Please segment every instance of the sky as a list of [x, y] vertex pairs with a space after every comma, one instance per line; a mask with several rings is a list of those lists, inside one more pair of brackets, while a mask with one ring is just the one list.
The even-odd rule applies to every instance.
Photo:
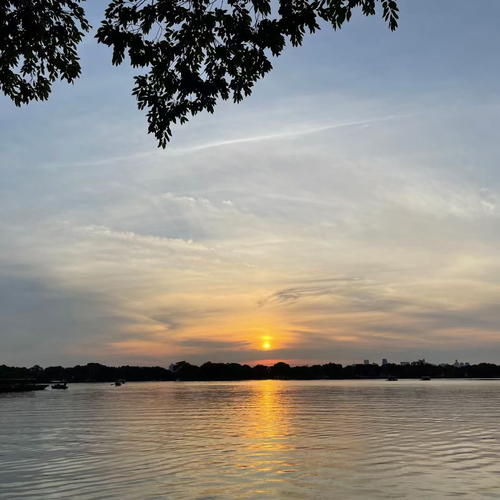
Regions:
[[[500, 362], [500, 102], [498, 61], [500, 1], [482, 0], [480, 11], [471, 0], [402, 0], [399, 31], [391, 33], [381, 19], [356, 16], [339, 33], [326, 28], [273, 61], [274, 70], [256, 85], [252, 96], [239, 104], [220, 103], [214, 115], [203, 114], [174, 129], [174, 138], [165, 151], [158, 148], [131, 94], [135, 69], [111, 66], [111, 51], [88, 36], [80, 47], [83, 75], [74, 85], [56, 84], [49, 101], [18, 108], [1, 95], [0, 99], [0, 365], [70, 365], [92, 362], [167, 366], [175, 361], [216, 362], [313, 364], [326, 362], [403, 361], [425, 358], [432, 362]], [[87, 4], [90, 21], [97, 28], [107, 3], [98, 0]]]

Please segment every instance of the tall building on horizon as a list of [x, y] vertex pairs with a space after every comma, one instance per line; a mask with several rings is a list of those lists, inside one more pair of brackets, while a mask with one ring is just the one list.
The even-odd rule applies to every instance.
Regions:
[[382, 366], [383, 366], [388, 364], [388, 360], [385, 358], [383, 358], [382, 361]]

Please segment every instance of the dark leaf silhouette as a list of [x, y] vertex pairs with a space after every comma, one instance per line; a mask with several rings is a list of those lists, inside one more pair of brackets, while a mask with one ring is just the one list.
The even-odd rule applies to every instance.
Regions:
[[[171, 124], [185, 123], [189, 117], [205, 110], [213, 114], [217, 99], [240, 101], [251, 94], [254, 84], [273, 68], [269, 57], [280, 56], [288, 40], [293, 46], [301, 45], [305, 34], [320, 30], [319, 21], [327, 22], [336, 30], [350, 19], [354, 8], [360, 8], [366, 16], [375, 14], [377, 0], [280, 0], [275, 13], [270, 0], [229, 0], [221, 2], [213, 0], [158, 0], [153, 2], [121, 0], [114, 0], [107, 9], [105, 19], [97, 34], [98, 41], [113, 48], [113, 64], [121, 64], [127, 52], [132, 66], [146, 68], [147, 72], [135, 78], [134, 92], [140, 109], [147, 109], [149, 132], [154, 134], [160, 146], [165, 147], [171, 136]], [[392, 31], [397, 28], [398, 8], [394, 0], [381, 0], [382, 14]]]
[[45, 100], [49, 97], [52, 83], [60, 79], [72, 83], [80, 74], [81, 70], [77, 53], [77, 46], [90, 27], [87, 21], [79, 0], [0, 0], [0, 88], [4, 94], [11, 98], [17, 106], [35, 100]]
[[[350, 20], [355, 9], [360, 9], [365, 16], [375, 15], [377, 4], [381, 9], [381, 14], [391, 30], [397, 29], [398, 7], [395, 0], [267, 0], [113, 0], [106, 9], [105, 17], [96, 35], [97, 41], [112, 48], [112, 63], [119, 66], [127, 57], [132, 67], [144, 69], [135, 79], [133, 94], [137, 99], [139, 109], [146, 110], [150, 133], [154, 134], [160, 146], [165, 147], [172, 134], [171, 125], [184, 123], [191, 117], [202, 111], [213, 113], [218, 99], [238, 101], [250, 95], [256, 82], [273, 69], [270, 58], [279, 56], [288, 42], [293, 46], [301, 45], [306, 34], [320, 30], [320, 23], [339, 29]], [[2, 91], [18, 105], [37, 99], [47, 99], [53, 82], [58, 79], [73, 81], [80, 73], [76, 47], [89, 27], [79, 0], [0, 0], [0, 84]]]

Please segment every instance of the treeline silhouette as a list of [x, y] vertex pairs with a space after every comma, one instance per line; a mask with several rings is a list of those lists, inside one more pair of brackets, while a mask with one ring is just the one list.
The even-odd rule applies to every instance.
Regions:
[[0, 379], [31, 379], [40, 382], [62, 381], [73, 382], [111, 382], [121, 379], [132, 381], [174, 380], [173, 373], [162, 367], [151, 367], [129, 366], [111, 367], [96, 363], [90, 363], [84, 366], [78, 365], [73, 367], [65, 368], [61, 366], [51, 366], [44, 369], [37, 365], [30, 368], [11, 367], [4, 365], [0, 365]]
[[61, 366], [52, 366], [45, 368], [36, 365], [30, 368], [11, 367], [0, 364], [0, 380], [17, 379], [29, 379], [41, 382], [60, 381], [75, 382], [110, 382], [121, 379], [129, 381], [227, 381], [277, 379], [304, 380], [335, 379], [374, 379], [391, 377], [410, 378], [430, 377], [435, 378], [500, 378], [500, 366], [489, 363], [457, 367], [452, 365], [438, 366], [419, 361], [403, 366], [395, 364], [387, 364], [382, 366], [360, 364], [343, 366], [335, 363], [307, 366], [292, 366], [281, 361], [271, 366], [260, 365], [252, 366], [235, 363], [205, 363], [199, 366], [182, 361], [170, 366], [171, 370], [158, 366], [152, 367], [130, 366], [111, 367], [96, 363], [65, 368]]

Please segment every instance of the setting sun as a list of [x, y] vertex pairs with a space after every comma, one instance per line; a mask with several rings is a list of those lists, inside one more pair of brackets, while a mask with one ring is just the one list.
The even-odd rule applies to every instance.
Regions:
[[265, 341], [262, 345], [262, 348], [266, 350], [271, 349], [271, 344], [269, 342]]

